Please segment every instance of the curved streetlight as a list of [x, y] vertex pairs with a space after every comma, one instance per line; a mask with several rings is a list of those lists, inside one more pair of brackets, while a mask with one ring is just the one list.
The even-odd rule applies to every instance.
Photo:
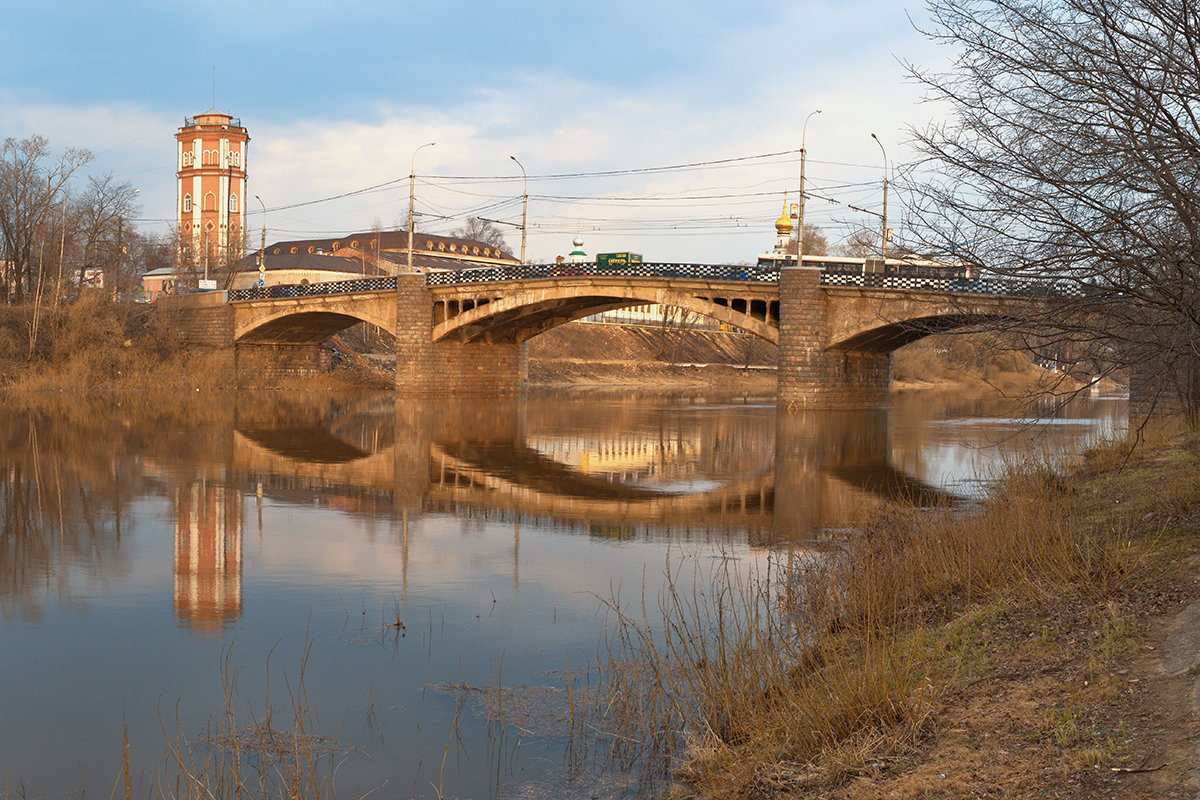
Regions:
[[887, 224], [887, 203], [888, 181], [888, 161], [885, 149], [875, 133], [871, 133], [871, 137], [875, 140], [880, 147], [883, 154], [884, 160], [883, 197], [883, 202], [881, 246], [881, 256], [886, 264]]
[[802, 128], [802, 136], [799, 197], [797, 243], [797, 268], [803, 267], [802, 260], [804, 252], [804, 221], [805, 187], [806, 133], [807, 125], [812, 116], [821, 113], [821, 109], [816, 109], [807, 116]]
[[413, 246], [413, 234], [415, 187], [415, 159], [418, 152], [426, 147], [434, 146], [436, 142], [428, 142], [415, 149], [410, 163], [410, 196], [408, 220], [408, 246], [407, 267], [411, 274], [413, 266], [412, 260]]
[[510, 159], [514, 161], [521, 169], [523, 176], [523, 199], [521, 233], [522, 233], [521, 242], [521, 264], [525, 264], [526, 246], [526, 233], [527, 211], [528, 194], [527, 193], [527, 175], [525, 169], [521, 163], [514, 155], [510, 155]]

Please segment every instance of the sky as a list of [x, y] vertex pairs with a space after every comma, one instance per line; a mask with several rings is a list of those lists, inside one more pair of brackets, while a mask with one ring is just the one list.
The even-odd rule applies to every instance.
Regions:
[[[940, 70], [951, 56], [920, 35], [924, 4], [875, 0], [812, 0], [659, 2], [655, 0], [460, 2], [270, 0], [184, 4], [133, 1], [9, 3], [4, 15], [9, 34], [0, 55], [0, 137], [46, 136], [55, 151], [78, 146], [94, 153], [86, 174], [110, 174], [139, 188], [140, 231], [166, 236], [175, 218], [175, 133], [185, 118], [214, 106], [240, 119], [249, 132], [248, 191], [247, 232], [255, 247], [265, 220], [268, 242], [406, 226], [410, 168], [414, 174], [418, 229], [448, 234], [473, 215], [498, 220], [512, 251], [519, 252], [524, 166], [528, 193], [527, 258], [540, 263], [569, 252], [577, 235], [587, 252], [634, 251], [651, 261], [714, 263], [752, 260], [775, 243], [774, 222], [799, 185], [799, 153], [806, 118], [806, 218], [835, 243], [863, 229], [879, 230], [886, 156], [890, 176], [914, 160], [907, 132], [939, 118], [907, 73], [905, 62]], [[889, 226], [904, 241], [903, 197], [893, 190], [888, 199]]]

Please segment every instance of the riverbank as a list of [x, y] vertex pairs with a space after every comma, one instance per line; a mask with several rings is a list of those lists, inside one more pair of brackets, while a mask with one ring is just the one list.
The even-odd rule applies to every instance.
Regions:
[[[622, 618], [602, 700], [605, 707], [655, 709], [655, 713], [622, 720], [621, 735], [662, 742], [670, 731], [691, 730], [677, 763], [675, 796], [871, 798], [952, 797], [1194, 797], [1200, 772], [1195, 698], [1200, 697], [1200, 486], [1200, 443], [1194, 435], [1161, 435], [1132, 452], [1123, 442], [1088, 450], [1065, 477], [1037, 465], [1014, 468], [974, 512], [893, 511], [878, 515], [856, 535], [828, 554], [821, 569], [791, 570], [749, 591], [751, 613], [715, 609], [694, 597], [664, 596], [669, 632], [660, 636], [640, 626], [636, 613]], [[712, 587], [716, 597], [748, 599], [745, 585]]]
[[[753, 395], [773, 394], [776, 388], [777, 347], [757, 338], [735, 332], [703, 331], [675, 331], [608, 325], [564, 325], [544, 333], [529, 342], [529, 376], [530, 386], [561, 389], [578, 388], [704, 389]], [[1067, 392], [1078, 387], [1074, 382], [1035, 366], [1028, 357], [989, 345], [977, 335], [936, 337], [896, 351], [893, 381], [894, 391], [961, 391], [1026, 397], [1052, 390]]]

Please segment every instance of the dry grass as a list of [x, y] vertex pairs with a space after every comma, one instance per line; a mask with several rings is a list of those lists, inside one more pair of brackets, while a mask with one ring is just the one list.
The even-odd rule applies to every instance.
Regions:
[[[1079, 459], [1084, 476], [1063, 476], [1042, 463], [1010, 468], [997, 479], [988, 498], [971, 511], [895, 509], [880, 514], [833, 551], [772, 564], [766, 575], [740, 575], [726, 568], [683, 591], [678, 574], [670, 574], [661, 597], [634, 610], [614, 598], [607, 601], [611, 621], [591, 727], [613, 756], [665, 784], [673, 777], [699, 796], [761, 796], [839, 784], [851, 777], [885, 770], [923, 736], [941, 697], [978, 668], [978, 646], [970, 630], [1003, 605], [1055, 602], [1069, 596], [1100, 605], [1152, 578], [1151, 553], [1161, 551], [1161, 521], [1152, 510], [1188, 511], [1197, 502], [1194, 480], [1159, 481], [1147, 492], [1136, 475], [1111, 472], [1120, 466], [1131, 472], [1142, 460], [1129, 442], [1112, 442], [1094, 448]], [[1112, 613], [1097, 623], [1100, 641], [1091, 670], [1096, 671], [1130, 641], [1129, 621], [1111, 604]], [[1069, 715], [1046, 722], [1050, 737], [1071, 739]], [[1096, 475], [1132, 488], [1125, 503], [1096, 482]], [[1073, 739], [1072, 744], [1097, 751], [1078, 755], [1084, 762], [1098, 758], [1103, 746]]]
[[317, 800], [336, 797], [335, 780], [340, 760], [337, 736], [323, 736], [316, 714], [309, 701], [304, 679], [310, 645], [305, 645], [295, 682], [285, 678], [288, 709], [279, 728], [269, 689], [260, 714], [243, 701], [237, 691], [237, 675], [230, 663], [231, 652], [226, 651], [222, 665], [223, 683], [223, 702], [196, 736], [186, 737], [178, 717], [173, 732], [163, 727], [168, 746], [159, 767], [156, 794], [168, 800], [227, 800], [244, 798]]
[[149, 305], [112, 302], [96, 295], [85, 295], [74, 303], [43, 309], [34, 331], [31, 307], [0, 307], [0, 387], [27, 392], [157, 388], [162, 389], [225, 387], [236, 385], [231, 356], [197, 351], [185, 346]]
[[153, 312], [153, 305], [112, 302], [97, 295], [87, 294], [73, 303], [42, 309], [34, 327], [32, 306], [0, 306], [0, 389], [12, 394], [70, 393], [75, 397], [82, 391], [208, 391], [251, 388], [338, 389], [364, 385], [390, 385], [389, 379], [366, 369], [356, 355], [338, 374], [282, 374], [273, 354], [246, 352], [236, 358], [232, 350], [216, 351], [193, 347], [180, 340], [164, 316]]
[[1016, 344], [1008, 345], [989, 332], [975, 333], [951, 333], [929, 336], [895, 351], [893, 377], [899, 384], [918, 385], [926, 384], [959, 385], [965, 388], [989, 387], [1002, 393], [1020, 396], [1033, 395], [1048, 391], [1062, 391], [1074, 388], [1074, 384], [1036, 366], [1027, 351]]

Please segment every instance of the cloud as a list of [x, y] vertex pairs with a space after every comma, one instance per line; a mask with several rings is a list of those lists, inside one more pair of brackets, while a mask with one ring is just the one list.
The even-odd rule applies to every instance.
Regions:
[[[810, 110], [824, 109], [807, 130], [810, 180], [847, 203], [879, 205], [883, 158], [869, 133], [878, 133], [893, 164], [909, 160], [903, 126], [931, 117], [893, 54], [898, 48], [915, 59], [931, 54], [901, 12], [883, 0], [846, 7], [813, 2], [781, 7], [765, 3], [733, 18], [717, 5], [692, 7], [685, 19], [668, 7], [620, 39], [621, 14], [606, 16], [594, 30], [552, 6], [523, 8], [547, 15], [549, 26], [527, 34], [532, 42], [547, 31], [574, 34], [522, 50], [494, 47], [489, 28], [505, 16], [485, 13], [462, 39], [430, 33], [412, 41], [415, 56], [428, 55], [426, 70], [398, 69], [391, 52], [374, 53], [375, 32], [338, 37], [339, 68], [327, 74], [308, 62], [289, 62], [288, 80], [280, 79], [280, 61], [251, 61], [254, 78], [238, 85], [246, 99], [270, 85], [270, 100], [235, 109], [250, 132], [249, 189], [267, 204], [270, 238], [331, 234], [367, 228], [377, 219], [391, 228], [407, 218], [409, 164], [418, 145], [437, 141], [417, 157], [418, 211], [452, 218], [421, 217], [430, 229], [448, 231], [472, 213], [519, 221], [522, 173], [508, 158], [515, 154], [530, 175], [530, 257], [546, 260], [569, 249], [575, 230], [586, 231], [587, 250], [643, 249], [653, 258], [706, 261], [747, 259], [771, 245], [783, 191], [798, 186], [797, 155], [735, 168], [571, 180], [541, 178], [549, 174], [597, 172], [709, 161], [798, 149], [800, 128]], [[98, 154], [91, 170], [114, 172], [140, 188], [147, 230], [165, 231], [175, 212], [175, 132], [183, 116], [203, 109], [169, 106], [155, 95], [114, 103], [31, 102], [11, 91], [0, 95], [0, 107], [15, 134], [42, 133], [57, 147], [86, 146]], [[809, 204], [812, 221], [846, 231], [871, 219], [842, 206]], [[311, 12], [301, 9], [288, 28], [299, 38], [313, 34]], [[700, 199], [691, 206], [678, 198], [717, 193], [742, 194], [726, 204]], [[284, 209], [386, 183], [376, 192]], [[655, 204], [608, 199], [650, 195], [674, 197]], [[359, 22], [389, 18], [383, 5], [368, 10]], [[262, 223], [255, 203], [248, 208], [250, 230]], [[485, 181], [452, 180], [447, 176], [491, 176]], [[459, 60], [451, 70], [437, 67], [453, 55]]]

